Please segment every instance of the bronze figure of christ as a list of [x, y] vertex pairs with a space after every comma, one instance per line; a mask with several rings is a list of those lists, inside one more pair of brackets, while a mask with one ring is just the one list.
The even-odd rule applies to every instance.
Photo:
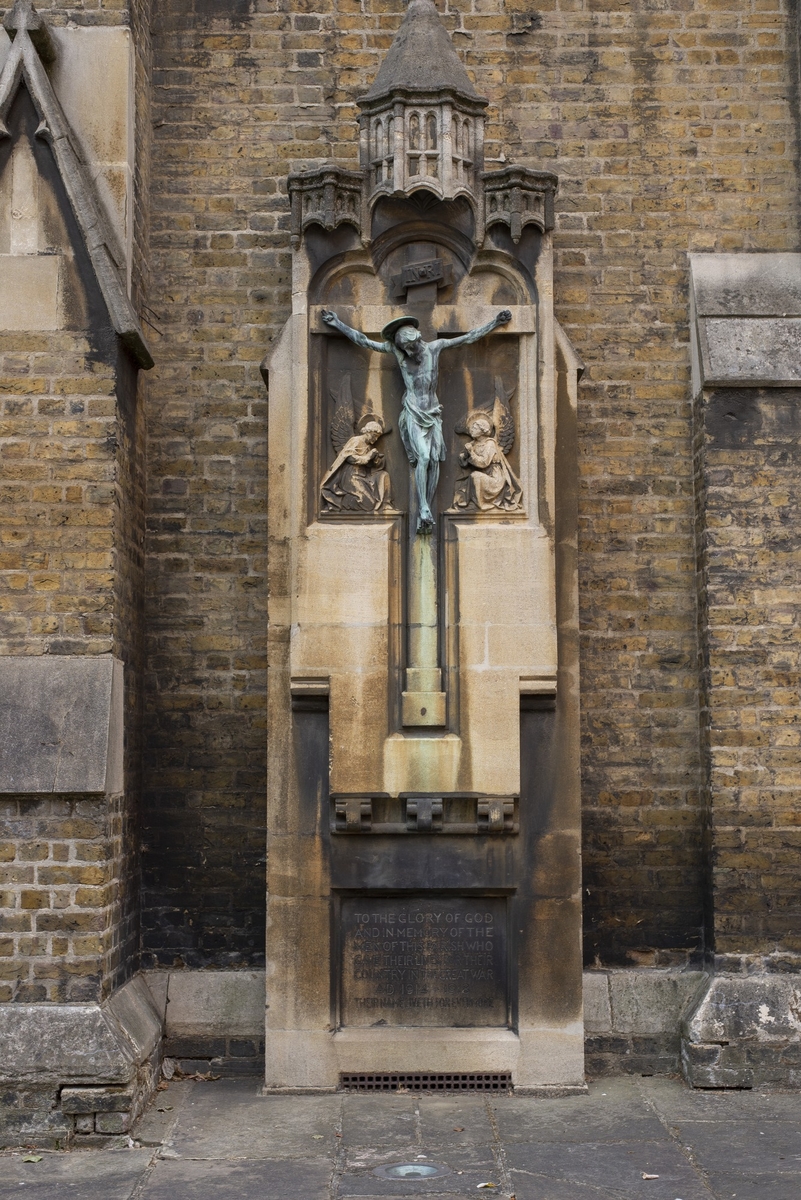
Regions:
[[321, 315], [325, 322], [340, 331], [357, 345], [380, 352], [394, 354], [400, 368], [405, 388], [399, 422], [399, 430], [408, 459], [414, 469], [418, 506], [417, 533], [429, 533], [433, 526], [432, 506], [439, 478], [440, 464], [446, 456], [442, 427], [442, 407], [437, 396], [439, 358], [442, 351], [475, 342], [511, 320], [511, 313], [504, 309], [489, 323], [460, 336], [424, 341], [419, 331], [419, 321], [414, 316], [403, 316], [391, 321], [382, 331], [382, 342], [375, 341], [341, 321], [334, 312], [325, 309]]

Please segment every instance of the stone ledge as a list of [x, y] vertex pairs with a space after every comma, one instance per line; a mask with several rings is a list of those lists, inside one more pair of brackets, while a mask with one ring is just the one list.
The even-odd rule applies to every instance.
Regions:
[[179, 1039], [198, 1038], [250, 1038], [263, 1039], [265, 1023], [265, 972], [261, 970], [204, 971], [200, 970], [149, 970], [142, 973], [162, 1017], [166, 1037]]
[[3, 1095], [0, 1105], [0, 1146], [16, 1145], [21, 1142], [63, 1148], [84, 1134], [123, 1134], [145, 1105], [157, 1081], [162, 1031], [161, 1022], [145, 982], [138, 975], [102, 1004], [54, 1005], [0, 1005], [0, 1079]]
[[585, 971], [584, 976], [584, 996], [585, 1030], [587, 1034], [653, 1035], [678, 1033], [683, 1015], [708, 977], [705, 972], [695, 969], [645, 968], [622, 968]]
[[704, 387], [796, 387], [801, 381], [799, 358], [801, 339], [801, 254], [789, 252], [776, 253], [690, 254], [691, 294], [691, 340], [693, 396]]
[[593, 969], [584, 973], [585, 1056], [586, 1072], [591, 1077], [621, 1074], [652, 1075], [673, 1075], [680, 1073], [680, 1031], [682, 1017], [697, 996], [708, 976], [698, 969], [654, 968]]
[[801, 1087], [801, 975], [762, 974], [758, 975], [720, 975], [713, 977], [682, 1025], [682, 1069], [688, 1083], [697, 1088], [749, 1088], [762, 1085]]

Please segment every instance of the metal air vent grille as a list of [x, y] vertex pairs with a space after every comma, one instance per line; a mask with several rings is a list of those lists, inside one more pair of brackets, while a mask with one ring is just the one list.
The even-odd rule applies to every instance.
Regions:
[[340, 1090], [350, 1092], [394, 1092], [398, 1091], [419, 1092], [508, 1092], [512, 1090], [512, 1078], [509, 1072], [492, 1073], [452, 1073], [444, 1074], [404, 1073], [340, 1074]]

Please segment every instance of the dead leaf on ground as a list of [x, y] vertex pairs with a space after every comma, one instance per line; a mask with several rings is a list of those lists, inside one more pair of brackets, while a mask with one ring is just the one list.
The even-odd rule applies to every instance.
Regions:
[[37, 1163], [41, 1161], [43, 1156], [34, 1154], [30, 1154], [23, 1156], [22, 1161], [24, 1163]]
[[464, 1131], [464, 1127], [453, 1127], [454, 1132], [462, 1132]]
[[642, 1173], [642, 1180], [651, 1180], [658, 1179], [659, 1175], [656, 1174]]

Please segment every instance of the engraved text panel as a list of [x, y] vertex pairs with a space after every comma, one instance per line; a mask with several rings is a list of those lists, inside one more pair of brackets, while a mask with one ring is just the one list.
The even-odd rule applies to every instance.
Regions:
[[349, 897], [342, 900], [341, 1024], [349, 1026], [398, 1025], [435, 1026], [507, 1026], [506, 899], [494, 897]]

